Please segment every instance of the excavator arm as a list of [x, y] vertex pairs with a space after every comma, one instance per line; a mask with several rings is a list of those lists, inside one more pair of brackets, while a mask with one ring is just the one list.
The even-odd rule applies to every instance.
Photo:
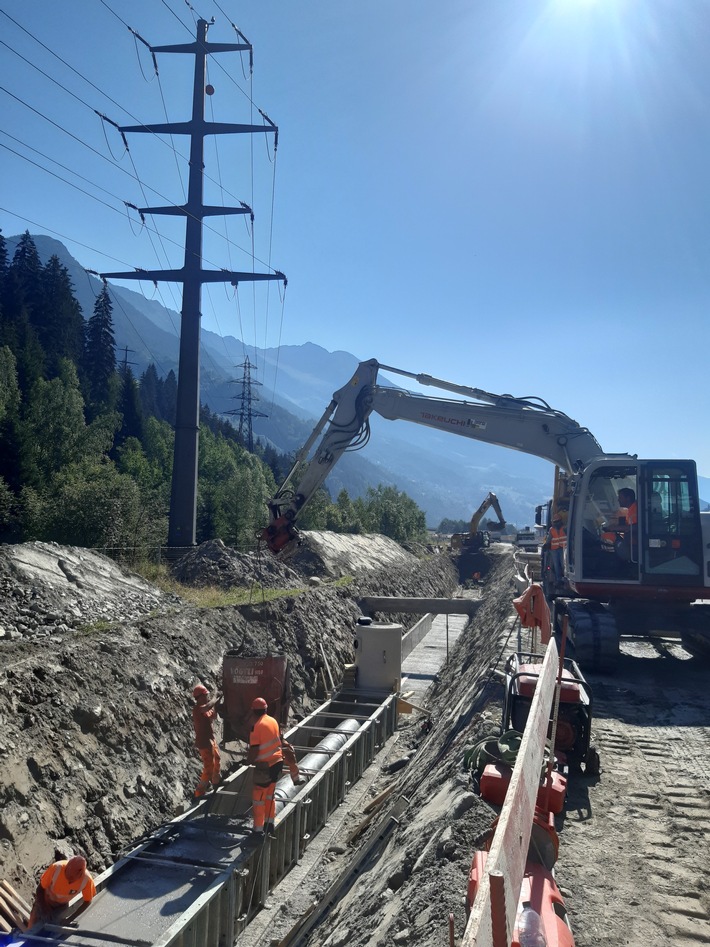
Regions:
[[[295, 522], [300, 512], [316, 492], [345, 451], [362, 448], [370, 438], [369, 417], [373, 411], [389, 420], [405, 420], [473, 439], [514, 449], [543, 458], [571, 473], [582, 469], [590, 459], [604, 453], [591, 433], [565, 414], [551, 408], [541, 399], [496, 395], [479, 389], [461, 386], [423, 374], [418, 375], [383, 365], [372, 359], [361, 363], [348, 383], [337, 391], [275, 496], [269, 501], [270, 523], [260, 534], [275, 555], [284, 556], [296, 546], [298, 538]], [[415, 379], [419, 384], [438, 388], [462, 396], [465, 400], [434, 397], [376, 384], [380, 369]], [[310, 461], [307, 457], [322, 433], [321, 438]], [[292, 485], [300, 473], [297, 486]]]
[[492, 506], [498, 517], [500, 529], [504, 529], [506, 525], [499, 502], [496, 495], [490, 492], [479, 507], [474, 513], [471, 520], [469, 528], [469, 532], [471, 536], [476, 534], [483, 516]]

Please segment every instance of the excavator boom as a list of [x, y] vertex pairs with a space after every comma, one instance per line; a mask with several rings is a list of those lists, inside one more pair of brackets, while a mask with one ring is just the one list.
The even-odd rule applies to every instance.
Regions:
[[[345, 451], [361, 448], [369, 438], [369, 417], [373, 411], [389, 420], [405, 420], [477, 440], [518, 450], [541, 457], [570, 472], [583, 468], [588, 460], [604, 452], [590, 432], [562, 412], [553, 409], [540, 399], [500, 395], [385, 366], [372, 359], [361, 363], [348, 383], [334, 393], [332, 400], [277, 494], [269, 501], [270, 523], [261, 533], [273, 553], [282, 556], [294, 547], [296, 538], [295, 523], [299, 513], [312, 497]], [[380, 368], [414, 379], [420, 384], [434, 386], [462, 395], [470, 400], [431, 397], [377, 384]], [[312, 458], [300, 469], [320, 432], [324, 432]], [[301, 472], [297, 487], [291, 486]]]
[[490, 491], [479, 507], [474, 513], [470, 522], [469, 531], [470, 535], [474, 535], [477, 532], [483, 516], [492, 506], [495, 511], [499, 521], [498, 528], [504, 529], [506, 525], [497, 496]]
[[[548, 598], [555, 603], [555, 621], [566, 626], [576, 660], [586, 659], [600, 668], [612, 666], [619, 648], [619, 628], [679, 630], [686, 649], [693, 654], [710, 654], [710, 606], [704, 605], [710, 598], [710, 514], [701, 514], [696, 466], [692, 460], [642, 459], [630, 454], [606, 454], [590, 431], [539, 398], [502, 395], [384, 366], [373, 359], [360, 363], [352, 379], [335, 394], [281, 488], [269, 502], [270, 521], [261, 534], [275, 556], [285, 555], [298, 544], [297, 518], [345, 451], [363, 447], [369, 438], [369, 418], [373, 411], [388, 420], [403, 420], [540, 457], [556, 466], [554, 508], [564, 523], [567, 539], [561, 566], [556, 556], [554, 580], [545, 559], [543, 565]], [[437, 387], [457, 397], [433, 397], [377, 383], [380, 369], [414, 379], [420, 385]], [[473, 515], [471, 530], [478, 526], [482, 510]]]

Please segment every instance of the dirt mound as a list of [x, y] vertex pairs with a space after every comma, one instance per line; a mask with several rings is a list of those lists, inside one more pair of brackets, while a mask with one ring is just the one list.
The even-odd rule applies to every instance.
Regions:
[[32, 542], [24, 545], [0, 545], [0, 639], [11, 640], [27, 638], [35, 639], [51, 637], [58, 641], [66, 633], [99, 622], [116, 622], [129, 621], [154, 611], [180, 604], [180, 599], [173, 595], [166, 595], [139, 576], [123, 569], [112, 560], [83, 548], [60, 546], [54, 543]]
[[358, 535], [340, 534], [328, 531], [305, 531], [300, 534], [301, 544], [288, 562], [305, 574], [338, 578], [345, 576], [379, 571], [391, 567], [413, 567], [417, 561], [417, 557], [389, 538], [384, 536], [373, 534]]
[[224, 589], [239, 587], [261, 586], [265, 588], [279, 588], [298, 587], [302, 582], [302, 575], [288, 565], [277, 560], [267, 552], [257, 555], [250, 553], [241, 553], [234, 549], [226, 546], [220, 539], [203, 543], [182, 557], [173, 567], [173, 573], [178, 581], [186, 585], [201, 587], [206, 586], [214, 586]]

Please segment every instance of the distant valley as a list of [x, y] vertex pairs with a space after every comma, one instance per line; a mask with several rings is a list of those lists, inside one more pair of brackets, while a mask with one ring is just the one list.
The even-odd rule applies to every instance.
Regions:
[[[390, 485], [406, 492], [424, 509], [429, 527], [436, 527], [443, 518], [468, 519], [489, 491], [498, 494], [505, 519], [520, 526], [533, 523], [534, 507], [548, 498], [552, 485], [553, 467], [547, 462], [525, 454], [460, 438], [402, 421], [389, 422], [373, 414], [371, 441], [360, 451], [345, 455], [325, 483], [334, 498], [343, 487], [352, 496], [362, 495], [369, 486]], [[301, 448], [336, 391], [348, 381], [361, 359], [377, 358], [376, 343], [358, 356], [343, 351], [329, 352], [313, 342], [276, 349], [255, 349], [234, 338], [203, 330], [201, 338], [201, 400], [216, 414], [239, 410], [241, 386], [235, 383], [246, 355], [254, 367], [253, 378], [264, 386], [253, 389], [262, 399], [253, 406], [270, 416], [253, 421], [254, 436], [289, 454]], [[131, 290], [112, 285], [113, 314], [118, 361], [125, 357], [137, 377], [153, 362], [161, 376], [178, 369], [180, 314]], [[55, 253], [69, 272], [86, 319], [91, 315], [101, 283], [80, 265], [60, 242], [45, 236], [33, 236], [43, 263]], [[710, 496], [710, 480], [700, 477], [701, 496]], [[399, 366], [415, 372], [427, 372], [427, 365]], [[9, 257], [14, 253], [17, 237], [7, 239]], [[472, 379], [449, 379], [462, 384], [476, 384]]]

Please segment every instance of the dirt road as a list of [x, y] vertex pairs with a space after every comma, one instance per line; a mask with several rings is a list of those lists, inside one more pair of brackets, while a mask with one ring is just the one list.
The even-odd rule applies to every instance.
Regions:
[[561, 835], [561, 854], [558, 875], [572, 920], [576, 947], [653, 947], [710, 943], [710, 888], [707, 873], [710, 857], [710, 689], [706, 670], [675, 644], [624, 641], [622, 658], [614, 676], [588, 676], [594, 691], [594, 741], [601, 754], [602, 770], [600, 778], [572, 780]]

